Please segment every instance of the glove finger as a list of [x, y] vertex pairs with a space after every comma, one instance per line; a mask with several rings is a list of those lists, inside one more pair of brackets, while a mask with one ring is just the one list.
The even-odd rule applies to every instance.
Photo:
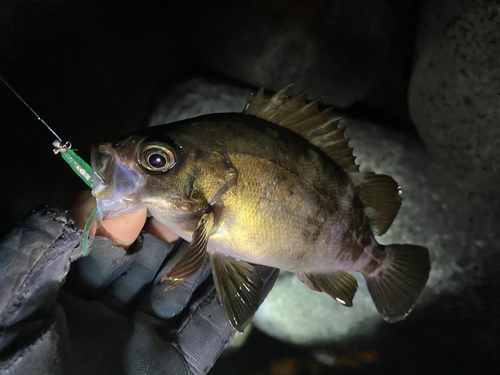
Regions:
[[[222, 352], [230, 343], [234, 337], [236, 331], [231, 325], [224, 309], [220, 302], [214, 286], [212, 284], [210, 289], [205, 294], [193, 301], [191, 306], [190, 313], [181, 326], [177, 333], [177, 342], [176, 346], [183, 356], [189, 367], [191, 374], [206, 374], [213, 365]], [[263, 266], [256, 266], [257, 271], [263, 280], [264, 284], [263, 292], [260, 302], [261, 304], [275, 283], [280, 270]], [[199, 347], [202, 342], [203, 347]]]
[[[236, 332], [231, 325], [223, 307], [219, 302], [213, 282], [206, 282], [198, 290], [185, 317], [175, 329], [161, 318], [144, 311], [139, 311], [134, 314], [134, 325], [133, 334], [124, 353], [127, 370], [131, 373], [140, 373], [145, 372], [158, 373], [166, 371], [170, 373], [192, 375], [206, 374], [213, 365], [222, 352], [232, 340]], [[161, 298], [161, 302], [154, 305], [164, 312], [170, 308], [172, 312], [185, 304], [196, 287], [187, 287], [185, 292], [181, 293], [183, 283], [178, 288], [163, 293], [164, 285], [155, 285], [157, 297]], [[257, 271], [264, 281], [263, 300], [276, 280], [279, 270], [267, 267], [257, 266]], [[159, 278], [174, 265], [187, 248], [189, 244], [183, 244], [179, 250], [160, 273]], [[204, 274], [210, 274], [209, 262], [205, 263], [199, 276], [194, 276], [185, 282], [196, 286]], [[172, 296], [179, 299], [177, 304], [168, 304], [168, 299]]]
[[107, 287], [105, 292], [100, 299], [116, 311], [126, 314], [135, 309], [137, 303], [144, 294], [148, 292], [152, 284], [167, 256], [175, 246], [175, 244], [169, 244], [159, 238], [145, 232], [142, 238], [142, 250], [135, 254], [131, 255], [132, 261], [128, 263], [127, 269]]
[[121, 352], [121, 357], [123, 358], [124, 370], [121, 374], [127, 374], [131, 375], [140, 374], [161, 374], [192, 375], [186, 362], [181, 352], [172, 343], [167, 336], [163, 336], [164, 326], [165, 322], [146, 313], [140, 312], [134, 314], [132, 333], [126, 345]]
[[150, 298], [146, 299], [141, 310], [150, 311], [162, 319], [168, 319], [177, 315], [186, 308], [191, 299], [192, 294], [207, 277], [211, 274], [210, 263], [207, 256], [205, 261], [198, 271], [191, 277], [183, 282], [175, 288], [168, 291], [164, 290], [173, 283], [169, 281], [161, 283], [161, 278], [172, 269], [189, 246], [189, 242], [181, 241], [175, 252], [158, 274], [153, 285]]
[[[57, 209], [48, 208], [32, 215], [14, 229], [13, 233], [0, 245], [0, 305], [1, 327], [16, 323], [25, 318], [35, 310], [51, 304], [57, 296], [59, 289], [69, 269], [71, 261], [79, 256], [81, 236], [65, 213]], [[49, 305], [48, 310], [52, 309]]]
[[78, 260], [73, 266], [66, 282], [65, 287], [77, 295], [87, 298], [95, 298], [113, 281], [129, 267], [133, 260], [133, 256], [127, 256], [126, 251], [108, 238], [105, 237], [95, 236], [89, 250], [89, 255]]
[[55, 208], [46, 208], [31, 215], [18, 225], [0, 246], [0, 328], [0, 351], [9, 350], [14, 350], [20, 346], [26, 345], [26, 337], [35, 336], [46, 324], [45, 317], [49, 314], [53, 307], [62, 285], [70, 268], [70, 263], [81, 255], [81, 235], [65, 212]]
[[[76, 261], [69, 276], [65, 287], [81, 297], [95, 299], [106, 292], [108, 286], [127, 272], [131, 272], [131, 283], [121, 279], [122, 287], [118, 284], [114, 291], [110, 291], [111, 295], [121, 294], [117, 299], [123, 299], [127, 291], [133, 294], [137, 292], [137, 288], [127, 289], [133, 282], [139, 282], [138, 287], [142, 288], [147, 281], [150, 273], [156, 273], [173, 246], [166, 243], [148, 234], [141, 233], [136, 241], [131, 247], [128, 253], [122, 248], [108, 238], [96, 236], [91, 246], [89, 255]], [[136, 276], [144, 271], [142, 279]]]

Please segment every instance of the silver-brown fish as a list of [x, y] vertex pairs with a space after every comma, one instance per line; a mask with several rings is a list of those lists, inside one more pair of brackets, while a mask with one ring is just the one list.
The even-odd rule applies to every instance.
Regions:
[[218, 294], [232, 325], [241, 332], [255, 314], [261, 294], [262, 282], [251, 264], [259, 264], [288, 270], [294, 273], [313, 290], [325, 292], [345, 306], [351, 306], [357, 287], [356, 279], [346, 271], [362, 272], [377, 309], [385, 320], [393, 322], [403, 319], [410, 311], [428, 279], [430, 264], [428, 249], [412, 245], [379, 245], [373, 235], [382, 235], [388, 230], [400, 207], [400, 187], [391, 177], [370, 172], [361, 173], [337, 119], [329, 120], [328, 110], [319, 112], [316, 102], [305, 104], [303, 94], [288, 99], [286, 87], [266, 101], [262, 89], [250, 99], [242, 113], [213, 114], [147, 129], [125, 137], [115, 143], [102, 144], [92, 150], [94, 189], [101, 217], [105, 219], [147, 207], [152, 216], [192, 244], [164, 279], [175, 281], [174, 286], [196, 273], [208, 253]]

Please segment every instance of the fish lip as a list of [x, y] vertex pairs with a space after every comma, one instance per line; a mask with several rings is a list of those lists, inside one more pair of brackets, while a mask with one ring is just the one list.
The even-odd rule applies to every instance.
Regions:
[[92, 194], [99, 199], [111, 199], [113, 196], [113, 175], [115, 170], [116, 154], [111, 143], [105, 143], [97, 145], [92, 145], [91, 150], [91, 163], [93, 178], [93, 185]]
[[136, 170], [131, 165], [127, 165], [127, 153], [134, 150], [126, 150], [116, 149], [110, 142], [97, 145], [93, 145], [91, 151], [91, 163], [93, 174], [93, 188], [92, 193], [96, 198], [100, 220], [107, 220], [128, 213], [137, 211], [146, 206], [140, 202], [140, 190], [146, 183], [144, 176]]
[[97, 199], [96, 201], [99, 214], [100, 220], [109, 220], [127, 213], [136, 212], [147, 205], [141, 204], [137, 204], [134, 199], [129, 199], [122, 197], [118, 200], [110, 199]]

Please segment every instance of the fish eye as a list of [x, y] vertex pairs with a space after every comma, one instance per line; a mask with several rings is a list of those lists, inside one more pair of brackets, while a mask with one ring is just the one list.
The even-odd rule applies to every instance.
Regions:
[[168, 148], [164, 146], [158, 145], [147, 145], [140, 151], [139, 156], [139, 164], [148, 170], [158, 172], [163, 172], [167, 171], [172, 168], [175, 164], [175, 157], [172, 151]]
[[148, 164], [154, 168], [163, 168], [166, 166], [167, 162], [166, 158], [160, 153], [154, 153], [156, 154], [151, 154], [148, 159]]

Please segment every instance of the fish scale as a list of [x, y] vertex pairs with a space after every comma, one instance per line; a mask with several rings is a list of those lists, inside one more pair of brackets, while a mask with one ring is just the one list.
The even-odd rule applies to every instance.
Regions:
[[[217, 232], [212, 236], [213, 246], [219, 251], [228, 255], [236, 255], [232, 249], [236, 249], [240, 259], [255, 262], [261, 259], [265, 259], [265, 264], [290, 270], [294, 270], [303, 266], [307, 266], [306, 258], [317, 259], [313, 253], [324, 250], [303, 233], [308, 231], [315, 232], [319, 230], [318, 226], [311, 222], [310, 217], [316, 218], [321, 210], [321, 199], [314, 190], [293, 174], [266, 161], [241, 154], [234, 157], [234, 163], [239, 171], [238, 184], [227, 197], [223, 196], [221, 203], [224, 207], [224, 215], [220, 226], [227, 231], [236, 233], [232, 236], [230, 248], [219, 246]], [[282, 221], [285, 230], [278, 230], [270, 223]], [[271, 173], [275, 174], [275, 180], [261, 179]], [[295, 258], [301, 260], [300, 264], [290, 262]], [[295, 244], [293, 248], [289, 247], [291, 243]], [[293, 189], [296, 194], [289, 194]], [[304, 200], [305, 195], [308, 199]], [[265, 183], [261, 181], [270, 181]]]

